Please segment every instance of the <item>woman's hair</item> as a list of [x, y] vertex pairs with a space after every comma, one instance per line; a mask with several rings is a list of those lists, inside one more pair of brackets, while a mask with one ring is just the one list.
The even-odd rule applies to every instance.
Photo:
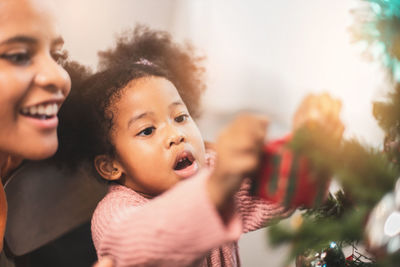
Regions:
[[55, 159], [60, 162], [66, 162], [73, 167], [84, 161], [92, 162], [96, 155], [105, 154], [112, 157], [116, 154], [110, 138], [115, 110], [114, 105], [122, 95], [121, 91], [130, 81], [144, 77], [156, 76], [165, 78], [174, 84], [186, 105], [192, 117], [197, 118], [200, 112], [200, 99], [205, 87], [203, 80], [204, 69], [200, 64], [204, 57], [194, 56], [194, 51], [190, 45], [180, 46], [172, 41], [170, 34], [162, 31], [155, 31], [143, 26], [137, 26], [134, 30], [126, 33], [117, 38], [116, 47], [99, 53], [99, 70], [94, 74], [76, 63], [66, 65], [66, 69], [71, 74], [72, 86], [71, 94], [60, 111], [60, 121], [59, 132], [60, 144]]

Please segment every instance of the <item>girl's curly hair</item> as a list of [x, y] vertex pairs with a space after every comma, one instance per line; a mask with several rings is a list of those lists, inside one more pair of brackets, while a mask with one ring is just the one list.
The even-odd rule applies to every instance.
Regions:
[[204, 69], [200, 64], [204, 58], [195, 55], [193, 48], [189, 45], [182, 46], [172, 41], [171, 35], [167, 32], [151, 30], [144, 26], [137, 26], [134, 30], [123, 34], [117, 40], [115, 47], [99, 53], [99, 69], [94, 75], [78, 64], [66, 64], [66, 69], [70, 73], [72, 82], [72, 92], [60, 111], [60, 118], [59, 135], [60, 141], [59, 150], [56, 155], [57, 161], [65, 162], [76, 167], [81, 161], [92, 162], [96, 155], [104, 154], [112, 156], [116, 155], [110, 139], [110, 135], [113, 125], [113, 106], [121, 96], [121, 91], [130, 81], [144, 77], [154, 76], [166, 78], [174, 84], [186, 105], [192, 117], [197, 118], [200, 112], [200, 104], [201, 96], [205, 89], [205, 85], [203, 81]]

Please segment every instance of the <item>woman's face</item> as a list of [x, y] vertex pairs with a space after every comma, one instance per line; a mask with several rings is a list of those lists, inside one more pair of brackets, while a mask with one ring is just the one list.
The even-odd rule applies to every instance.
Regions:
[[57, 113], [60, 107], [70, 90], [71, 83], [68, 74], [57, 62], [62, 56], [63, 41], [56, 28], [54, 18], [43, 0], [0, 0], [0, 126], [0, 154], [9, 154], [29, 159], [41, 159], [51, 156], [56, 150], [58, 145], [56, 128], [58, 124]]

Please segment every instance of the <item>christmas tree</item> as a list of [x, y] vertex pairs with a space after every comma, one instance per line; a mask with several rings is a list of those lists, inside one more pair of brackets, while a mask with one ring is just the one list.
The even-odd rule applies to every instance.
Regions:
[[[373, 58], [380, 60], [387, 70], [394, 85], [393, 91], [387, 96], [387, 101], [374, 103], [373, 114], [386, 134], [384, 142], [384, 150], [366, 146], [355, 139], [337, 141], [318, 127], [305, 127], [297, 131], [289, 145], [294, 154], [304, 156], [311, 165], [314, 173], [313, 177], [335, 177], [343, 189], [332, 195], [330, 194], [323, 204], [312, 209], [305, 210], [290, 220], [295, 221], [291, 227], [279, 225], [270, 226], [269, 233], [271, 243], [275, 245], [290, 243], [292, 248], [289, 260], [296, 259], [296, 266], [323, 266], [327, 267], [352, 266], [400, 266], [400, 183], [398, 179], [400, 174], [400, 0], [360, 0], [360, 8], [352, 11], [355, 19], [352, 30], [355, 41], [364, 44], [366, 51]], [[353, 254], [345, 258], [341, 248], [346, 246], [353, 246]], [[357, 251], [359, 245], [365, 246], [369, 252], [368, 257]], [[327, 172], [331, 175], [320, 175]]]

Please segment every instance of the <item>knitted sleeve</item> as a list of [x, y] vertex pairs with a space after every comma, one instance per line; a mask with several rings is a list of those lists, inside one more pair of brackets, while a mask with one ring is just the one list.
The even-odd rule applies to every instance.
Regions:
[[241, 220], [234, 215], [229, 222], [223, 223], [217, 211], [210, 201], [206, 189], [206, 180], [208, 176], [208, 171], [203, 170], [194, 177], [179, 183], [172, 189], [140, 206], [133, 200], [125, 194], [116, 192], [105, 197], [96, 209], [92, 221], [92, 235], [99, 258], [109, 255], [114, 261], [115, 267], [124, 266], [186, 266], [204, 257], [210, 250], [227, 242], [237, 240], [242, 232]]
[[251, 183], [250, 179], [245, 180], [236, 196], [236, 203], [238, 212], [242, 218], [243, 224], [243, 231], [244, 233], [256, 230], [261, 228], [267, 226], [270, 221], [274, 219], [283, 218], [288, 216], [294, 211], [286, 209], [280, 205], [271, 202], [266, 200], [259, 197], [250, 195], [250, 191]]
[[[242, 218], [243, 224], [243, 233], [245, 233], [259, 229], [266, 226], [272, 220], [289, 216], [294, 210], [288, 210], [279, 205], [266, 200], [259, 197], [250, 195], [250, 191], [251, 183], [250, 179], [246, 179], [241, 186], [240, 190], [236, 193], [235, 198], [236, 206], [236, 210]], [[207, 152], [207, 163], [212, 169], [215, 165], [215, 161], [216, 155], [215, 151], [209, 150]]]

